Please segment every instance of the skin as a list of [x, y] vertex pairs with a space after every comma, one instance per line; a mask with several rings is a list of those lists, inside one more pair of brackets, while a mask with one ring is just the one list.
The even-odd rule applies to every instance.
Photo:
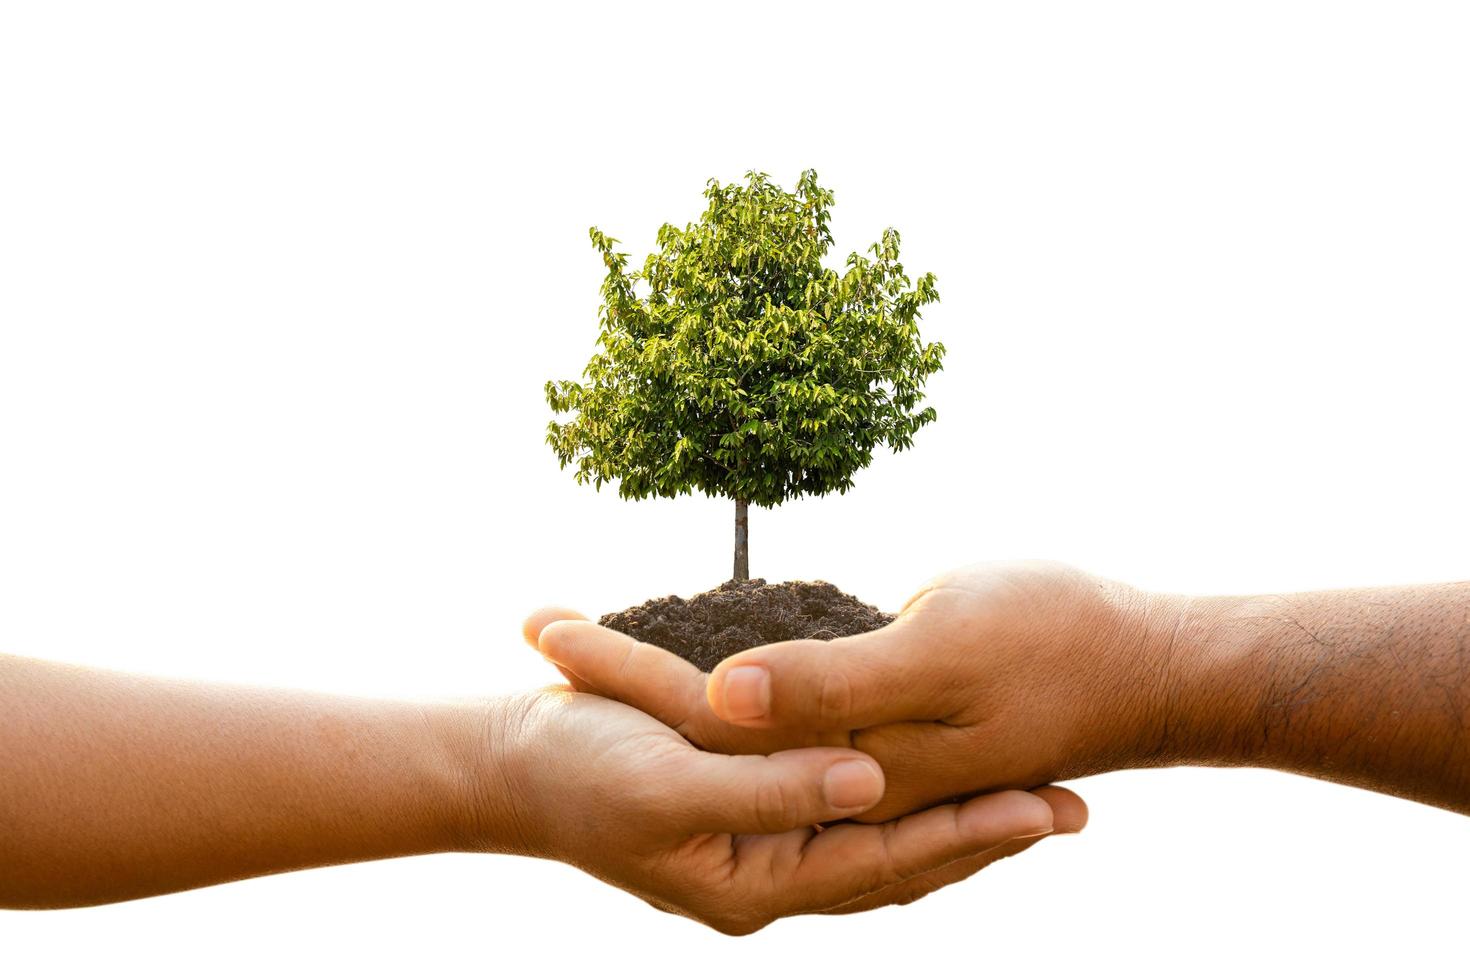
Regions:
[[1269, 767], [1362, 787], [1470, 814], [1470, 583], [1279, 595], [1202, 598], [1148, 593], [1048, 562], [974, 566], [941, 576], [914, 594], [892, 625], [857, 637], [772, 644], [730, 656], [707, 677], [670, 653], [583, 621], [566, 609], [542, 610], [530, 620], [542, 654], [559, 666], [574, 687], [618, 698], [666, 721], [693, 743], [721, 752], [772, 751], [795, 745], [842, 745], [860, 749], [879, 761], [888, 776], [884, 800], [857, 819], [880, 820], [937, 802], [1127, 768], [1185, 765]]
[[145, 678], [0, 655], [0, 908], [49, 908], [113, 902], [294, 869], [440, 851], [477, 851], [529, 855], [568, 862], [668, 910], [736, 935], [753, 931], [782, 916], [810, 912], [847, 912], [905, 901], [1025, 848], [1053, 830], [1079, 828], [1086, 815], [1080, 800], [1066, 791], [1004, 792], [925, 810], [879, 826], [847, 822], [883, 797], [884, 775], [871, 758], [849, 747], [806, 747], [766, 754], [716, 755], [699, 750], [670, 728], [630, 706], [563, 687], [485, 702], [409, 703]]

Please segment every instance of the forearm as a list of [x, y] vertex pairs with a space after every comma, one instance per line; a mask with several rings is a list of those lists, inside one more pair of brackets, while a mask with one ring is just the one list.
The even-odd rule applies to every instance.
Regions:
[[1270, 767], [1369, 788], [1470, 814], [1470, 583], [1241, 598], [1179, 600], [1169, 638], [1168, 696], [1160, 712], [1165, 762]]
[[472, 777], [474, 745], [485, 735], [487, 706], [425, 705], [143, 678], [0, 656], [0, 907], [53, 907], [104, 903], [301, 868], [484, 845], [484, 788]]

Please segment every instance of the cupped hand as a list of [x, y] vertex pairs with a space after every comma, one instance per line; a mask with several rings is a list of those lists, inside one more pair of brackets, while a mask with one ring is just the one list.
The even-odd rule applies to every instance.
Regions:
[[748, 934], [782, 916], [818, 912], [847, 912], [909, 901], [1022, 849], [1053, 829], [1052, 795], [1006, 792], [935, 808], [883, 824], [830, 823], [859, 815], [883, 797], [883, 773], [870, 757], [848, 747], [803, 747], [762, 755], [718, 755], [702, 751], [666, 725], [625, 704], [560, 687], [506, 701], [496, 711], [498, 760], [488, 768], [483, 794], [485, 836], [499, 849], [566, 861], [667, 911], [683, 914], [730, 934]]
[[[884, 801], [856, 819], [882, 821], [927, 805], [1002, 789], [1026, 789], [1128, 765], [1147, 753], [1160, 712], [1157, 695], [1167, 658], [1151, 657], [1149, 596], [1050, 562], [977, 566], [940, 576], [909, 599], [893, 624], [874, 632], [830, 641], [799, 640], [760, 647], [733, 655], [707, 676], [673, 654], [585, 621], [565, 608], [541, 610], [526, 622], [526, 638], [578, 688], [623, 701], [663, 720], [696, 745], [718, 752], [772, 752], [797, 746], [833, 745], [857, 748], [877, 759], [888, 779]], [[1078, 799], [1058, 829], [1079, 830], [1086, 814]]]

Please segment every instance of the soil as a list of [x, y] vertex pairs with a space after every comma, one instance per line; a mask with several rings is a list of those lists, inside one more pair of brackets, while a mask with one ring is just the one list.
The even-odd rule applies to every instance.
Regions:
[[786, 582], [770, 584], [759, 578], [740, 581], [733, 580], [686, 600], [678, 596], [653, 599], [635, 607], [600, 617], [600, 624], [677, 654], [707, 672], [723, 659], [742, 650], [769, 643], [805, 638], [830, 639], [872, 631], [890, 623], [895, 617], [866, 604], [826, 582]]

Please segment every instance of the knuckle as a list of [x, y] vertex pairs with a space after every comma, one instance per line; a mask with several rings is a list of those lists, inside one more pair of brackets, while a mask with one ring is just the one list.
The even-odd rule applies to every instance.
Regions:
[[882, 840], [881, 857], [874, 871], [873, 883], [876, 888], [888, 887], [905, 881], [910, 875], [900, 868], [896, 855], [896, 844], [895, 839], [897, 832], [894, 824], [882, 824], [881, 829]]
[[610, 672], [612, 678], [621, 680], [627, 678], [631, 673], [638, 660], [641, 643], [636, 639], [629, 637]]
[[755, 811], [756, 821], [763, 831], [773, 833], [784, 831], [794, 825], [796, 814], [796, 802], [781, 780], [770, 780], [762, 783], [757, 787], [755, 801]]
[[771, 921], [770, 917], [762, 914], [750, 904], [743, 902], [730, 903], [721, 901], [720, 903], [701, 903], [701, 908], [696, 912], [692, 913], [691, 917], [722, 934], [733, 936], [743, 936], [751, 934], [763, 928]]
[[644, 897], [643, 901], [651, 908], [667, 915], [681, 916], [682, 914], [677, 908], [658, 899]]
[[853, 706], [853, 692], [852, 683], [846, 672], [840, 669], [828, 667], [824, 672], [820, 681], [817, 701], [820, 724], [826, 727], [845, 727]]
[[767, 923], [749, 916], [721, 914], [706, 920], [706, 924], [720, 933], [735, 937], [747, 936], [761, 930]]
[[669, 808], [669, 802], [664, 788], [651, 784], [651, 781], [631, 786], [624, 790], [620, 788], [618, 792], [622, 793], [623, 801], [622, 806], [626, 812], [637, 815], [641, 819], [651, 823], [667, 816]]
[[907, 886], [895, 897], [892, 903], [897, 906], [907, 906], [919, 901], [932, 893], [935, 887], [925, 882], [920, 882], [919, 884]]

